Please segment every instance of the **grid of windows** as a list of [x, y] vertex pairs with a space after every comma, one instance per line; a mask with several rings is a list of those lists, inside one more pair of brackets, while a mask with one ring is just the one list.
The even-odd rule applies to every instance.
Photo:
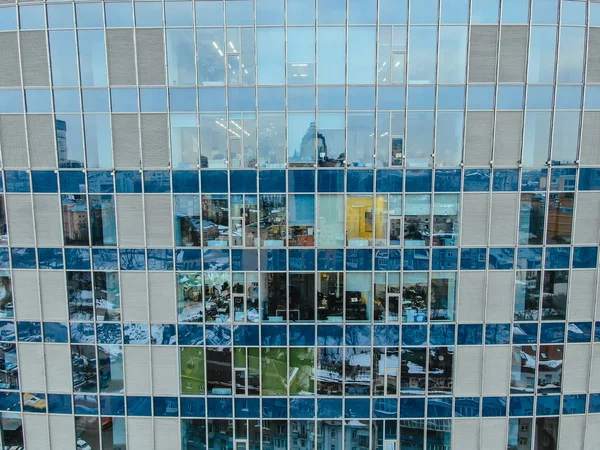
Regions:
[[565, 0], [247, 0], [48, 2], [0, 0], [0, 433], [2, 448], [112, 450], [143, 448], [309, 450], [592, 449], [600, 436], [600, 312], [597, 307], [600, 218], [600, 2]]

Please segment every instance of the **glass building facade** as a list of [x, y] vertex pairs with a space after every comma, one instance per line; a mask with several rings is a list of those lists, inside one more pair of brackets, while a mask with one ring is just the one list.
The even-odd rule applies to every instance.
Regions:
[[0, 433], [3, 449], [362, 450], [592, 450], [600, 441], [600, 310], [598, 306], [598, 247], [600, 232], [600, 3], [594, 0], [333, 0], [64, 1], [0, 0]]

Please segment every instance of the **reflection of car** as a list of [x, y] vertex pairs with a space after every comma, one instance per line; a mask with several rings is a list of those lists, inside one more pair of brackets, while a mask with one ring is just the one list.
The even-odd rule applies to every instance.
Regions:
[[35, 396], [35, 395], [28, 393], [24, 393], [23, 396], [23, 406], [41, 410], [45, 410], [46, 408], [46, 402], [45, 400]]
[[78, 439], [76, 445], [76, 450], [92, 450], [91, 446], [84, 440], [82, 439]]

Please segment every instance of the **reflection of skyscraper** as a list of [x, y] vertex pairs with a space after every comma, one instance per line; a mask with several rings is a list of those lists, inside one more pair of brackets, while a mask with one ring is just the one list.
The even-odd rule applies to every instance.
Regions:
[[67, 162], [67, 131], [66, 122], [61, 120], [56, 120], [56, 138], [58, 153], [59, 164], [62, 165]]

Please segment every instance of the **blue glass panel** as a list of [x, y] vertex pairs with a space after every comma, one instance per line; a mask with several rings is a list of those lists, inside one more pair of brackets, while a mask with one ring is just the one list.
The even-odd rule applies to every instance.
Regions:
[[378, 105], [378, 109], [383, 110], [404, 110], [405, 106], [405, 90], [404, 86], [383, 86], [379, 85]]
[[534, 396], [514, 396], [510, 398], [509, 414], [512, 418], [512, 416], [533, 416], [533, 406]]
[[90, 415], [98, 415], [98, 396], [94, 395], [74, 395], [74, 408], [75, 414]]
[[546, 322], [541, 324], [540, 343], [546, 344], [547, 343], [564, 343], [565, 335], [565, 322], [551, 323]]
[[61, 248], [38, 248], [39, 269], [63, 269], [63, 256]]
[[170, 182], [170, 175], [168, 171], [144, 171], [144, 191], [147, 193], [168, 193], [171, 191]]
[[287, 399], [283, 398], [263, 398], [262, 403], [262, 418], [287, 418]]
[[260, 408], [260, 398], [235, 398], [235, 412], [236, 418], [259, 418], [261, 413]]
[[344, 258], [344, 252], [342, 249], [334, 250], [323, 250], [319, 249], [317, 253], [317, 264], [318, 270], [340, 271], [343, 270]]
[[427, 344], [427, 325], [402, 325], [402, 346], [422, 346]]
[[317, 336], [318, 334], [317, 343], [320, 346], [342, 346], [344, 341], [343, 338], [343, 325], [318, 325], [317, 328]]
[[443, 249], [433, 249], [432, 256], [432, 270], [456, 270], [458, 263], [458, 249], [451, 249], [445, 248]]
[[432, 170], [406, 170], [406, 192], [432, 192]]
[[14, 7], [6, 7], [3, 9], [3, 13], [0, 17], [0, 31], [9, 31], [17, 29], [17, 16], [16, 14], [17, 8], [13, 6]]
[[149, 344], [149, 333], [148, 324], [140, 323], [125, 323], [123, 327], [124, 329], [124, 344], [131, 344], [144, 345]]
[[173, 253], [172, 249], [148, 249], [147, 252], [148, 266], [148, 270], [173, 270]]
[[546, 184], [548, 177], [548, 169], [533, 169], [531, 170], [524, 170], [522, 173], [521, 187], [522, 191], [546, 191]]
[[288, 109], [298, 111], [310, 111], [315, 109], [315, 94], [314, 87], [288, 87]]
[[118, 270], [118, 254], [117, 249], [99, 249], [96, 248], [92, 249], [93, 263], [94, 270]]
[[12, 264], [13, 268], [20, 269], [36, 269], [36, 253], [35, 248], [11, 248]]
[[[111, 99], [111, 104], [112, 112], [138, 112], [138, 94], [137, 89], [131, 88], [114, 88], [110, 89]], [[77, 5], [81, 7], [81, 4]]]
[[94, 172], [88, 172], [88, 193], [114, 193], [113, 177], [111, 172], [106, 171]]
[[597, 257], [598, 247], [575, 247], [573, 251], [573, 268], [577, 269], [584, 268], [596, 268], [597, 261]]
[[512, 270], [514, 266], [514, 248], [489, 248], [489, 268], [499, 270]]
[[375, 110], [375, 88], [371, 86], [348, 86], [348, 110]]
[[0, 340], [4, 342], [15, 342], [16, 338], [15, 322], [9, 321], [0, 321]]
[[303, 170], [289, 170], [288, 173], [288, 192], [293, 193], [315, 192], [315, 171]]
[[152, 401], [151, 397], [147, 396], [127, 396], [127, 416], [151, 416]]
[[190, 170], [179, 170], [177, 171], [173, 171], [172, 175], [172, 179], [173, 193], [199, 193], [199, 172]]
[[227, 326], [219, 325], [205, 325], [205, 331], [206, 345], [221, 347], [226, 346], [230, 346], [232, 342], [231, 326], [225, 325]]
[[233, 418], [233, 398], [228, 398], [223, 397], [219, 398], [207, 398], [207, 407], [208, 417], [216, 417]]
[[371, 346], [371, 327], [367, 325], [346, 325], [346, 332], [345, 341], [347, 346]]
[[180, 249], [176, 250], [175, 259], [175, 264], [176, 270], [181, 271], [193, 271], [202, 269], [202, 251], [198, 249]]
[[178, 327], [178, 345], [202, 345], [204, 342], [204, 327], [201, 325], [189, 325], [180, 324]]
[[380, 271], [396, 271], [401, 269], [401, 254], [400, 250], [392, 249], [375, 249], [375, 270]]
[[90, 253], [88, 248], [65, 248], [65, 256], [66, 266], [67, 270], [90, 270]]
[[317, 418], [342, 418], [342, 399], [330, 398], [317, 398]]
[[266, 346], [287, 346], [287, 330], [285, 325], [261, 325], [261, 345]]
[[345, 172], [338, 170], [318, 170], [318, 192], [344, 192], [344, 178]]
[[169, 102], [170, 110], [174, 112], [196, 112], [196, 90], [192, 88], [173, 88], [169, 90]]
[[289, 330], [289, 346], [314, 346], [315, 342], [315, 330], [314, 326], [290, 325]]
[[491, 324], [486, 324], [485, 337], [485, 345], [499, 345], [508, 344], [510, 341], [510, 324]]
[[259, 172], [259, 189], [261, 193], [284, 193], [286, 190], [286, 182], [285, 171], [279, 170], [267, 170]]
[[441, 324], [437, 325], [430, 325], [430, 336], [429, 340], [431, 345], [454, 345], [455, 337], [455, 324]]
[[121, 344], [123, 340], [122, 341], [122, 336], [121, 325], [117, 323], [100, 323], [96, 325], [97, 341], [100, 344]]
[[294, 398], [289, 400], [289, 404], [290, 418], [304, 418], [311, 419], [315, 417], [315, 398]]
[[465, 90], [464, 86], [438, 86], [438, 110], [464, 110], [465, 104]]
[[500, 191], [509, 192], [517, 191], [518, 185], [519, 169], [503, 169], [501, 170], [495, 169], [493, 173], [493, 191], [497, 192]]
[[600, 342], [600, 322], [596, 322], [595, 325], [594, 342]]
[[448, 418], [452, 416], [452, 398], [441, 398], [428, 398], [427, 407], [427, 412], [428, 418]]
[[570, 322], [568, 325], [568, 343], [591, 342], [592, 322]]
[[181, 413], [181, 417], [205, 417], [206, 413], [206, 407], [204, 398], [196, 398], [180, 397], [181, 405], [180, 409]]
[[117, 3], [113, 4], [109, 4], [105, 4], [106, 24], [107, 27], [133, 27], [133, 22], [132, 5], [124, 3], [124, 4]]
[[373, 179], [374, 179], [372, 170], [349, 170], [347, 173], [347, 192], [373, 192]]
[[211, 170], [201, 170], [201, 189], [203, 193], [227, 193], [228, 191], [227, 171]]
[[425, 413], [425, 400], [422, 398], [400, 398], [400, 419], [415, 418], [423, 418]]
[[258, 87], [258, 108], [261, 112], [268, 111], [285, 111], [285, 89], [276, 87]]
[[261, 270], [265, 271], [285, 271], [287, 266], [287, 259], [286, 250], [264, 250], [264, 249], [260, 251], [260, 264]]
[[397, 418], [398, 414], [398, 399], [395, 398], [373, 399], [372, 409], [372, 418], [393, 419]]
[[29, 174], [27, 172], [27, 171], [7, 170], [5, 174], [6, 192], [17, 192], [26, 193], [31, 191]]
[[345, 418], [355, 418], [359, 419], [364, 418], [369, 418], [371, 407], [370, 403], [370, 399], [362, 398], [356, 398], [346, 397], [345, 402]]
[[488, 192], [490, 188], [490, 169], [466, 169], [464, 172], [464, 192]]
[[347, 249], [346, 254], [346, 270], [372, 270], [372, 249]]
[[518, 323], [513, 325], [513, 344], [529, 344], [536, 343], [538, 339], [537, 333], [538, 331], [536, 323]]
[[487, 248], [461, 248], [461, 262], [460, 264], [461, 270], [485, 270], [487, 257], [486, 254]]
[[199, 107], [200, 112], [226, 111], [226, 97], [224, 88], [199, 88], [198, 91]]
[[550, 191], [574, 191], [575, 187], [576, 169], [572, 168], [552, 168], [551, 172]]
[[258, 271], [258, 250], [248, 250], [232, 249], [232, 271]]
[[313, 249], [302, 250], [298, 249], [289, 249], [289, 270], [294, 271], [298, 270], [305, 271], [303, 270], [315, 271], [315, 250]]
[[142, 181], [141, 183], [142, 174], [138, 171], [116, 171], [116, 193], [142, 193]]
[[58, 185], [57, 174], [53, 171], [32, 171], [31, 173], [33, 192], [36, 193], [58, 193]]
[[167, 90], [164, 88], [141, 88], [140, 91], [140, 110], [143, 112], [167, 112]]
[[429, 250], [425, 249], [404, 249], [404, 255], [403, 266], [404, 270], [429, 270]]
[[0, 93], [0, 113], [23, 113], [23, 101], [22, 92], [19, 90], [2, 90]]
[[233, 335], [234, 339], [234, 345], [239, 346], [255, 346], [259, 345], [259, 329], [257, 325], [234, 325], [234, 331]]
[[145, 270], [146, 268], [145, 251], [142, 249], [120, 249], [120, 266], [121, 270]]
[[323, 111], [327, 110], [332, 111], [339, 111], [345, 109], [345, 87], [329, 86], [325, 87], [321, 85], [318, 90], [318, 98], [319, 110]]
[[244, 88], [228, 88], [228, 105], [230, 110], [235, 111], [255, 111], [256, 107], [256, 103], [255, 92], [254, 88]]
[[20, 412], [20, 405], [21, 403], [20, 398], [20, 394], [17, 392], [0, 392], [0, 411], [15, 411]]
[[0, 248], [0, 268], [9, 268], [10, 266], [9, 249], [7, 248]]
[[536, 415], [539, 416], [558, 415], [560, 410], [560, 396], [556, 395], [552, 396], [538, 396], [537, 399]]
[[96, 341], [95, 336], [94, 323], [70, 323], [70, 334], [72, 343], [95, 343]]
[[398, 325], [374, 325], [374, 346], [393, 346], [397, 347], [399, 344], [400, 334], [399, 332], [400, 330]]
[[482, 417], [500, 417], [506, 415], [507, 402], [506, 397], [484, 397], [482, 403]]
[[483, 324], [458, 324], [458, 337], [457, 341], [458, 345], [482, 345]]
[[470, 418], [475, 417], [479, 417], [480, 399], [479, 397], [455, 397], [455, 416], [458, 417]]
[[542, 252], [542, 248], [519, 248], [517, 256], [517, 269], [541, 269]]
[[565, 395], [563, 399], [563, 414], [585, 414], [586, 399], [587, 399], [585, 394], [579, 394], [577, 395]]
[[67, 343], [68, 339], [68, 331], [66, 323], [52, 322], [44, 322], [44, 342], [53, 343]]
[[376, 177], [376, 191], [379, 193], [398, 193], [403, 191], [403, 171], [399, 170], [378, 170]]
[[[83, 107], [83, 112], [108, 112], [109, 108], [108, 93], [108, 89], [82, 89]], [[80, 43], [81, 41], [81, 33], [80, 35]]]
[[230, 173], [230, 193], [257, 193], [257, 175], [256, 171], [246, 170], [231, 170]]
[[600, 169], [592, 168], [581, 168], [580, 171], [579, 184], [578, 188], [583, 191], [600, 190]]
[[546, 252], [545, 269], [561, 269], [569, 267], [570, 255], [570, 247], [558, 247], [556, 248], [547, 248]]
[[151, 345], [176, 345], [176, 329], [175, 325], [171, 324], [151, 324], [150, 328], [151, 334]]
[[41, 322], [18, 322], [17, 324], [18, 336], [18, 340], [24, 342], [42, 342]]
[[63, 170], [59, 171], [60, 187], [60, 192], [65, 193], [86, 193], [85, 180], [85, 173], [80, 171], [66, 171]]
[[439, 169], [435, 171], [435, 192], [460, 192], [461, 182], [461, 169]]
[[203, 264], [204, 270], [211, 271], [226, 271], [230, 269], [229, 252], [228, 250], [205, 250], [203, 256]]
[[48, 394], [48, 412], [52, 414], [72, 414], [72, 402], [71, 395], [67, 394]]
[[599, 413], [600, 411], [600, 394], [591, 393], [589, 397], [590, 397], [589, 402], [589, 408], [588, 412], [591, 413]]
[[153, 399], [154, 412], [154, 416], [163, 417], [177, 417], [179, 412], [178, 407], [178, 397], [158, 397], [154, 396]]

